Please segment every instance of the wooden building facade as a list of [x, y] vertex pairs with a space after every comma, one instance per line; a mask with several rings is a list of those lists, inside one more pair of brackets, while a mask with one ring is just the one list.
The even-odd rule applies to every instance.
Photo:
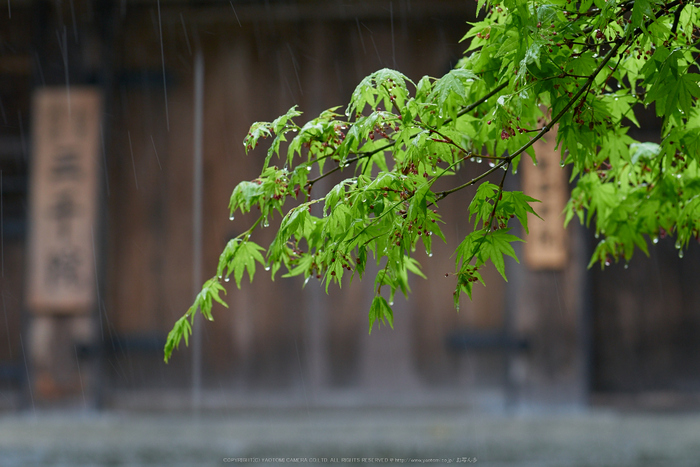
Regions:
[[[565, 259], [554, 267], [508, 263], [510, 282], [505, 284], [495, 271], [486, 271], [487, 288], [476, 288], [472, 303], [465, 298], [459, 314], [453, 309], [450, 251], [469, 228], [465, 207], [468, 194], [445, 199], [439, 208], [447, 223], [447, 245], [436, 244], [434, 257], [419, 256], [428, 280], [413, 278], [411, 299], [396, 298], [394, 331], [382, 328], [368, 336], [367, 313], [372, 296], [372, 284], [354, 281], [325, 294], [317, 283], [278, 278], [273, 282], [260, 270], [254, 283], [227, 287], [230, 309], [216, 308], [214, 324], [197, 320], [201, 331], [201, 355], [182, 345], [168, 365], [163, 364], [162, 347], [167, 332], [193, 301], [199, 267], [204, 280], [214, 274], [218, 257], [226, 242], [253, 222], [244, 215], [229, 221], [228, 198], [236, 183], [258, 176], [263, 154], [244, 154], [242, 141], [252, 121], [271, 120], [295, 104], [310, 118], [324, 109], [345, 103], [358, 81], [381, 67], [397, 68], [415, 81], [424, 75], [441, 76], [455, 64], [466, 45], [458, 43], [474, 16], [476, 3], [470, 0], [318, 1], [226, 1], [128, 0], [108, 2], [12, 2], [10, 15], [0, 14], [1, 191], [3, 275], [0, 282], [5, 319], [0, 321], [0, 393], [50, 404], [87, 394], [90, 403], [112, 405], [178, 403], [196, 393], [195, 402], [205, 406], [265, 404], [458, 404], [509, 403], [586, 404], [591, 394], [639, 391], [698, 391], [700, 379], [700, 297], [695, 286], [696, 248], [678, 265], [662, 241], [649, 260], [635, 258], [629, 268], [587, 272], [587, 257], [593, 240], [583, 228], [571, 226], [565, 234]], [[34, 152], [32, 96], [41, 88], [98, 89], [102, 99], [98, 155], [99, 211], [94, 227], [95, 295], [90, 313], [37, 314], [27, 303], [27, 237], [32, 228], [29, 178]], [[202, 97], [202, 143], [201, 234], [192, 224], [197, 215], [195, 165], [198, 88]], [[262, 230], [257, 240], [263, 245], [272, 240], [273, 229]], [[202, 263], [194, 266], [197, 238], [202, 238]], [[467, 181], [479, 168], [476, 164], [457, 176]], [[509, 180], [515, 186], [522, 183], [520, 176]]]

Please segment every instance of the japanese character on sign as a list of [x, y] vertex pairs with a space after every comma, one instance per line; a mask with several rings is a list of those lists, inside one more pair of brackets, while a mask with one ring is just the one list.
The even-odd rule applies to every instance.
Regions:
[[50, 287], [63, 286], [75, 287], [76, 288], [80, 286], [80, 276], [79, 272], [81, 268], [81, 261], [79, 249], [71, 248], [63, 251], [55, 251], [49, 254], [49, 258], [46, 264], [47, 268], [45, 275], [46, 286]]

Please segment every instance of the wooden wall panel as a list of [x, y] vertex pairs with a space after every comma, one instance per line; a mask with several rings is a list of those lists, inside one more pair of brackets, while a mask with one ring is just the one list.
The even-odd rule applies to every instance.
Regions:
[[[183, 305], [192, 299], [191, 174], [192, 168], [191, 149], [187, 158], [178, 157], [171, 147], [192, 147], [192, 89], [176, 81], [173, 74], [168, 76], [168, 111], [166, 115], [165, 95], [160, 67], [160, 60], [153, 62], [153, 57], [160, 57], [159, 38], [150, 27], [137, 20], [132, 25], [133, 29], [122, 30], [119, 64], [121, 70], [109, 121], [108, 168], [110, 191], [106, 201], [109, 215], [107, 223], [107, 243], [104, 335], [106, 339], [119, 339], [113, 346], [108, 343], [105, 368], [112, 376], [115, 387], [147, 387], [174, 383], [183, 384], [188, 378], [188, 352], [183, 350], [181, 358], [166, 367], [162, 363], [160, 344], [175, 320], [184, 312]], [[166, 63], [176, 63], [167, 55]]]
[[594, 265], [594, 298], [593, 307], [595, 346], [593, 357], [593, 383], [596, 390], [609, 393], [648, 391], [676, 391], [687, 392], [700, 390], [700, 347], [697, 336], [700, 331], [700, 293], [697, 286], [697, 278], [700, 273], [700, 249], [697, 244], [691, 244], [683, 259], [678, 258], [673, 239], [666, 238], [650, 249], [650, 258], [638, 253], [631, 261], [627, 269], [620, 263], [602, 271]]
[[3, 309], [0, 321], [0, 364], [14, 364], [22, 359], [20, 341], [21, 319], [24, 279], [21, 273], [25, 259], [25, 246], [16, 240], [12, 241], [4, 240], [4, 262], [2, 266], [4, 270], [4, 275], [0, 276], [0, 305]]
[[[271, 120], [296, 103], [305, 114], [300, 123], [331, 106], [346, 103], [360, 78], [382, 66], [396, 66], [417, 81], [423, 74], [441, 76], [455, 63], [463, 46], [457, 44], [464, 21], [431, 18], [419, 21], [399, 15], [399, 4], [394, 25], [384, 19], [372, 18], [331, 22], [274, 23], [262, 17], [232, 28], [231, 24], [197, 25], [187, 14], [164, 27], [170, 131], [166, 130], [163, 91], [152, 79], [147, 89], [125, 89], [120, 94], [120, 125], [115, 131], [115, 157], [110, 174], [113, 194], [111, 200], [111, 280], [121, 285], [110, 290], [108, 310], [118, 332], [135, 334], [148, 331], [164, 332], [192, 303], [192, 124], [192, 51], [201, 46], [205, 57], [204, 150], [204, 237], [203, 280], [212, 276], [225, 243], [253, 223], [254, 213], [228, 220], [227, 201], [237, 182], [258, 176], [265, 150], [244, 154], [242, 141], [252, 121]], [[214, 307], [215, 324], [200, 322], [203, 328], [205, 386], [299, 388], [305, 384], [312, 394], [330, 388], [376, 387], [407, 382], [415, 389], [434, 380], [449, 385], [459, 384], [460, 359], [446, 350], [445, 337], [459, 325], [490, 329], [502, 325], [502, 283], [494, 271], [486, 273], [490, 293], [475, 292], [475, 302], [464, 299], [460, 314], [452, 306], [453, 281], [443, 275], [455, 267], [449, 251], [469, 228], [462, 200], [456, 194], [440, 205], [449, 226], [450, 247], [435, 243], [435, 257], [422, 258], [430, 280], [411, 279], [414, 292], [406, 303], [397, 297], [397, 329], [389, 335], [385, 330], [368, 335], [367, 310], [373, 294], [371, 273], [364, 282], [331, 286], [329, 295], [313, 280], [302, 291], [300, 278], [271, 280], [261, 267], [252, 286], [245, 277], [241, 291], [231, 282], [227, 285], [229, 309]], [[146, 19], [129, 25], [140, 32], [143, 51], [124, 61], [137, 69], [145, 67], [153, 79], [161, 65], [158, 40]], [[187, 384], [191, 352], [181, 346], [169, 368], [157, 370], [160, 380]], [[257, 231], [255, 241], [266, 247], [272, 239], [274, 228]], [[131, 135], [136, 172], [134, 176], [127, 136]], [[161, 166], [155, 165], [153, 142], [157, 148]], [[472, 166], [461, 177], [470, 177], [478, 166]], [[351, 172], [327, 181], [329, 186]], [[141, 368], [155, 368], [155, 361]]]

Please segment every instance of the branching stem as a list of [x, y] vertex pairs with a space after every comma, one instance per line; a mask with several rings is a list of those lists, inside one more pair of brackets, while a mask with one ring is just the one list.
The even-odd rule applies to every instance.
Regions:
[[498, 204], [502, 196], [503, 188], [505, 180], [507, 175], [510, 162], [505, 168], [503, 176], [499, 184], [493, 208], [491, 212], [486, 230], [486, 235], [493, 230], [493, 223], [495, 219], [496, 212]]

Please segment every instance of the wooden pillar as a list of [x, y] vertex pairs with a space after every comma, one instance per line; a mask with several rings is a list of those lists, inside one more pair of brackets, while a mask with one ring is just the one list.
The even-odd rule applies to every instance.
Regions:
[[[41, 70], [33, 98], [32, 113], [32, 145], [30, 183], [30, 213], [28, 237], [26, 309], [30, 312], [27, 322], [27, 339], [22, 340], [31, 373], [30, 388], [34, 403], [74, 400], [86, 407], [94, 403], [96, 372], [96, 361], [83, 358], [94, 348], [96, 337], [95, 311], [98, 305], [98, 273], [100, 238], [98, 218], [101, 180], [101, 124], [103, 113], [103, 96], [100, 87], [80, 86], [97, 73], [101, 63], [85, 50], [100, 50], [103, 44], [90, 9], [85, 5], [71, 11], [60, 6], [53, 8], [46, 2], [38, 2], [35, 41], [37, 65]], [[68, 31], [63, 20], [66, 14], [74, 14], [75, 27]], [[46, 35], [47, 30], [56, 31], [57, 35]]]
[[511, 319], [510, 326], [516, 335], [527, 340], [529, 348], [511, 357], [509, 375], [515, 400], [522, 405], [575, 406], [585, 404], [588, 391], [586, 317], [586, 251], [583, 228], [573, 221], [566, 231], [563, 227], [563, 210], [568, 197], [567, 172], [560, 168], [560, 153], [554, 150], [555, 130], [547, 136], [547, 141], [534, 144], [538, 165], [534, 166], [529, 157], [523, 156], [520, 165], [524, 193], [541, 201], [533, 206], [543, 220], [530, 215], [528, 222], [530, 234], [525, 237], [526, 244], [519, 247], [518, 255], [523, 259], [522, 264], [515, 268], [507, 300]]

